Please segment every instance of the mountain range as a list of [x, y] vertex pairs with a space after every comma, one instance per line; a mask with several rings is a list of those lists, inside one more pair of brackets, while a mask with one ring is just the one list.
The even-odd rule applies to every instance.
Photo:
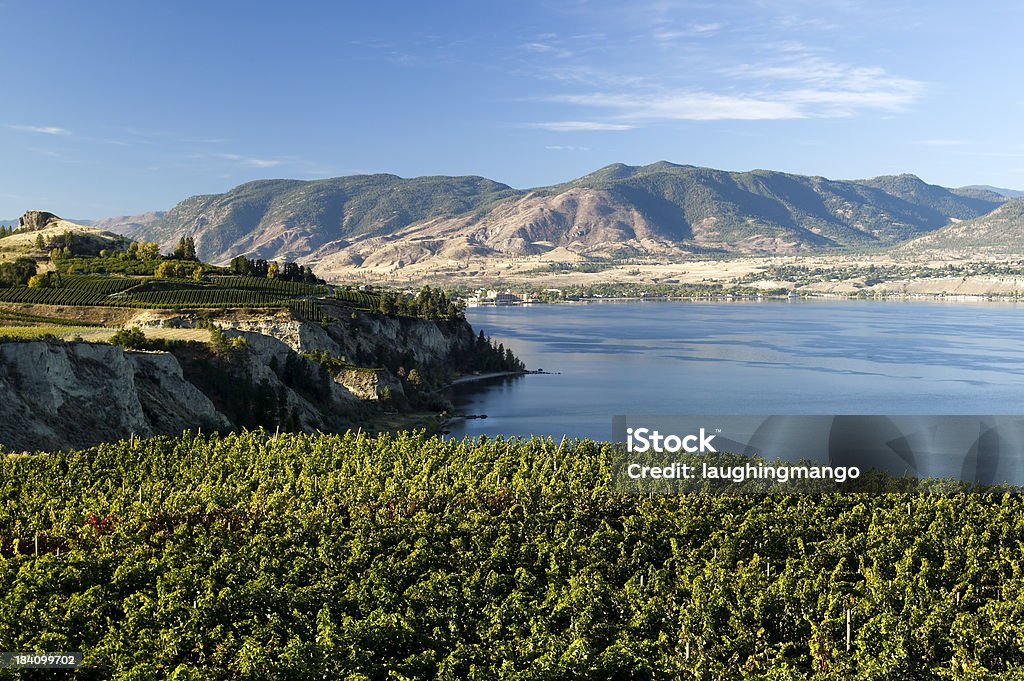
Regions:
[[[478, 176], [401, 178], [390, 174], [361, 175], [309, 181], [273, 180], [249, 182], [221, 194], [192, 196], [168, 211], [94, 221], [93, 225], [172, 248], [182, 236], [192, 235], [202, 260], [223, 263], [236, 256], [299, 261], [329, 272], [364, 270], [391, 271], [428, 262], [441, 266], [482, 260], [532, 257], [560, 261], [641, 257], [678, 257], [696, 253], [788, 254], [895, 246], [931, 234], [940, 245], [942, 229], [970, 230], [1008, 201], [1012, 191], [978, 186], [951, 189], [926, 183], [914, 175], [885, 176], [861, 180], [837, 180], [765, 170], [734, 172], [662, 162], [644, 166], [610, 165], [565, 184], [522, 190]], [[1001, 229], [1019, 229], [1021, 223], [1010, 215]], [[962, 232], [950, 237], [962, 241]]]

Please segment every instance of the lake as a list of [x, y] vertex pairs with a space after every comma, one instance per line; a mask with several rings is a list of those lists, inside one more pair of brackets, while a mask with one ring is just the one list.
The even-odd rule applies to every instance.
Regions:
[[471, 308], [466, 313], [472, 325], [509, 347], [531, 368], [560, 373], [483, 381], [453, 388], [453, 396], [463, 413], [488, 415], [487, 419], [458, 421], [451, 426], [452, 436], [494, 434], [611, 438], [611, 417], [616, 414], [733, 414], [737, 415], [888, 414], [1024, 414], [1024, 348], [1021, 309], [1014, 303], [774, 300], [697, 302], [651, 301]]

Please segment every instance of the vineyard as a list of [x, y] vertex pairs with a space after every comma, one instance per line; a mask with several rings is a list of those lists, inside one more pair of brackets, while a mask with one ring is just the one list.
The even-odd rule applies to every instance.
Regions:
[[[5, 324], [0, 324], [0, 338], [10, 338], [32, 340], [51, 336], [56, 337], [69, 338], [97, 332], [97, 327], [91, 325], [65, 326], [48, 325], [44, 326], [9, 326]], [[104, 337], [110, 334], [105, 332]]]
[[1015, 494], [629, 495], [613, 493], [610, 444], [511, 440], [446, 441], [413, 433], [393, 437], [285, 435], [254, 433], [123, 442], [62, 454], [10, 455], [0, 460], [0, 647], [10, 650], [83, 651], [82, 678], [125, 679], [965, 679], [1020, 678], [1024, 670], [1024, 497]]
[[0, 302], [5, 302], [73, 306], [122, 306], [118, 299], [111, 296], [140, 284], [143, 280], [130, 278], [75, 275], [65, 275], [61, 288], [36, 288], [18, 287], [0, 288]]
[[219, 287], [240, 290], [254, 290], [272, 294], [292, 297], [328, 295], [331, 291], [327, 286], [275, 279], [271, 279], [256, 277], [232, 277], [224, 276], [213, 279]]
[[64, 325], [87, 326], [96, 326], [100, 325], [96, 323], [51, 316], [37, 315], [11, 310], [6, 310], [0, 309], [0, 323], [6, 324], [13, 322], [17, 322], [29, 324]]
[[379, 306], [380, 295], [354, 290], [336, 288], [333, 293], [335, 299], [351, 305], [357, 308], [367, 310], [377, 310]]
[[59, 286], [54, 288], [38, 288], [18, 287], [0, 288], [0, 302], [72, 306], [95, 306], [166, 309], [223, 308], [291, 308], [312, 321], [325, 322], [330, 320], [315, 300], [329, 298], [360, 309], [370, 309], [374, 302], [373, 295], [339, 289], [334, 294], [328, 286], [253, 277], [213, 277], [207, 282], [198, 283], [190, 280], [160, 279], [89, 275], [61, 275]]

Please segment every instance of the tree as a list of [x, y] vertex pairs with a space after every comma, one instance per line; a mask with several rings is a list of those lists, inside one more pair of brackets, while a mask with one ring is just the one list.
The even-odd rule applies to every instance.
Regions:
[[229, 268], [233, 274], [240, 276], [247, 276], [251, 274], [250, 261], [243, 256], [237, 256], [229, 261]]
[[173, 252], [172, 257], [181, 260], [196, 260], [196, 251], [194, 242], [192, 236], [181, 237]]
[[173, 261], [163, 261], [154, 269], [154, 276], [158, 278], [184, 278], [189, 276], [190, 272], [185, 264]]
[[257, 259], [250, 261], [250, 265], [251, 275], [257, 277], [266, 278], [269, 264], [265, 259]]
[[57, 281], [57, 276], [53, 271], [40, 274], [35, 274], [29, 279], [27, 284], [29, 288], [55, 288]]
[[45, 242], [41, 233], [36, 236], [35, 242], [35, 246], [37, 250], [41, 251], [45, 250]]
[[281, 278], [288, 281], [298, 281], [301, 277], [300, 267], [295, 262], [285, 262], [283, 270], [283, 274]]
[[279, 265], [275, 262], [271, 262], [268, 267], [267, 272], [267, 279], [277, 279], [280, 273], [280, 269]]
[[214, 354], [219, 356], [223, 356], [229, 353], [232, 348], [231, 342], [221, 327], [214, 325], [210, 329], [210, 347]]
[[159, 245], [156, 243], [148, 242], [138, 246], [138, 252], [140, 259], [147, 260], [157, 259], [160, 256], [159, 251]]
[[110, 339], [111, 344], [120, 346], [127, 349], [144, 349], [147, 339], [140, 327], [134, 327], [130, 329], [122, 329], [116, 332]]
[[25, 285], [33, 275], [37, 274], [37, 267], [35, 262], [32, 258], [20, 257], [13, 261], [0, 263], [0, 286], [16, 286]]

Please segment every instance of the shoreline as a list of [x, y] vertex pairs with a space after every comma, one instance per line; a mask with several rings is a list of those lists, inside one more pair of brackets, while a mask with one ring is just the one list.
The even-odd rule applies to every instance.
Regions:
[[566, 305], [589, 304], [610, 302], [779, 302], [832, 301], [916, 302], [1012, 303], [1024, 303], [1024, 296], [1011, 296], [991, 294], [957, 294], [941, 295], [923, 294], [901, 295], [867, 295], [863, 296], [829, 293], [814, 293], [805, 295], [789, 296], [766, 295], [760, 296], [741, 294], [727, 294], [708, 296], [672, 296], [668, 295], [644, 296], [598, 297], [492, 305], [478, 305], [468, 306], [466, 310], [529, 307], [548, 305]]
[[473, 374], [461, 376], [453, 380], [440, 389], [443, 390], [456, 385], [495, 378], [524, 375], [532, 372], [524, 371], [503, 371], [501, 372], [492, 372], [484, 374]]
[[522, 371], [516, 372], [491, 372], [487, 374], [470, 374], [465, 376], [461, 376], [443, 387], [442, 390], [463, 383], [471, 383], [475, 381], [484, 381], [490, 378], [501, 378], [507, 376], [524, 376], [529, 375], [552, 376], [562, 372], [547, 372], [542, 369], [523, 369]]
[[507, 377], [529, 375], [553, 375], [561, 372], [552, 372], [541, 369], [533, 370], [525, 369], [520, 371], [511, 371], [491, 372], [483, 374], [474, 374], [464, 375], [454, 379], [438, 390], [444, 390], [455, 385], [502, 377]]
[[[491, 372], [483, 374], [474, 374], [458, 377], [437, 391], [446, 390], [456, 385], [476, 382], [496, 378], [520, 376], [532, 374], [539, 375], [555, 375], [561, 372], [552, 372], [541, 369], [532, 370], [513, 371]], [[446, 427], [457, 421], [471, 419], [487, 419], [487, 414], [450, 414], [440, 417], [437, 429], [433, 433], [443, 435], [447, 433]]]

